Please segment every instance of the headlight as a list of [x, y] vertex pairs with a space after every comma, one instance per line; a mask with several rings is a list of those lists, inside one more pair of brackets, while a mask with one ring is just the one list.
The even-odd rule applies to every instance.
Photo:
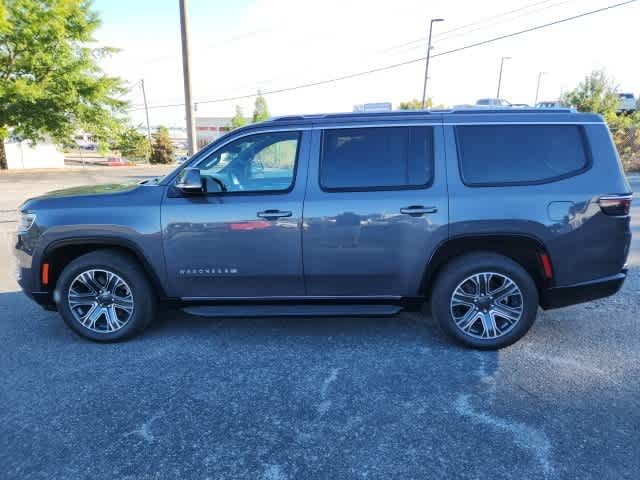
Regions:
[[31, 213], [27, 213], [21, 212], [18, 227], [18, 233], [25, 233], [31, 228], [34, 223], [36, 218], [36, 214]]

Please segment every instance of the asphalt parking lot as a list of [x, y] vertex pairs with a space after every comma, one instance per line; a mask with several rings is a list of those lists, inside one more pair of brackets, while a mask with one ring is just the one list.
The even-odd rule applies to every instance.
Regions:
[[24, 198], [62, 186], [149, 177], [162, 173], [152, 169], [126, 168], [0, 175], [0, 479], [185, 479], [226, 478], [269, 479], [348, 478], [425, 479], [429, 478], [640, 479], [640, 177], [631, 179], [636, 196], [632, 222], [634, 233], [629, 278], [619, 295], [592, 303], [541, 313], [531, 332], [516, 345], [497, 352], [475, 352], [448, 343], [430, 319], [413, 312], [390, 318], [311, 318], [207, 319], [176, 312], [159, 320], [141, 337], [122, 344], [100, 345], [78, 339], [55, 313], [45, 312], [20, 293], [14, 281], [9, 236], [16, 223], [12, 212]]

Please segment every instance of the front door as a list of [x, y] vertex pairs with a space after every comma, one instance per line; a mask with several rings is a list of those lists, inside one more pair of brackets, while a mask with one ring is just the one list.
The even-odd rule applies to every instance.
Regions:
[[423, 273], [431, 255], [448, 234], [448, 206], [442, 126], [434, 120], [432, 125], [397, 125], [365, 127], [337, 126], [314, 131], [307, 192], [304, 209], [303, 248], [307, 295], [326, 297], [399, 297], [418, 295]]
[[186, 299], [209, 298], [250, 298], [304, 296], [305, 292], [302, 270], [301, 235], [302, 212], [310, 138], [308, 132], [294, 131], [261, 132], [238, 137], [206, 155], [194, 166], [200, 169], [207, 191], [204, 195], [182, 193], [172, 186], [168, 187], [162, 207], [163, 242], [170, 295]]

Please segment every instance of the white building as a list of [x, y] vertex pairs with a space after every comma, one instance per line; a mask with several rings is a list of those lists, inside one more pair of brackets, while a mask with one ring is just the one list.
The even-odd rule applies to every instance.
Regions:
[[7, 160], [8, 169], [60, 168], [64, 168], [64, 154], [54, 144], [46, 142], [41, 142], [33, 144], [27, 141], [20, 142], [9, 140], [4, 143]]
[[229, 126], [231, 121], [231, 117], [196, 117], [195, 121], [196, 125], [196, 141], [198, 150], [226, 133], [230, 130]]

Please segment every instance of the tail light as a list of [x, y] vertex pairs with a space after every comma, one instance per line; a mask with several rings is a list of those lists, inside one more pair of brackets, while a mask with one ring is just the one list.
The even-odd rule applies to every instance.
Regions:
[[615, 216], [624, 216], [629, 215], [631, 203], [633, 196], [632, 194], [623, 194], [619, 195], [611, 195], [601, 196], [598, 201], [600, 208], [605, 214]]

